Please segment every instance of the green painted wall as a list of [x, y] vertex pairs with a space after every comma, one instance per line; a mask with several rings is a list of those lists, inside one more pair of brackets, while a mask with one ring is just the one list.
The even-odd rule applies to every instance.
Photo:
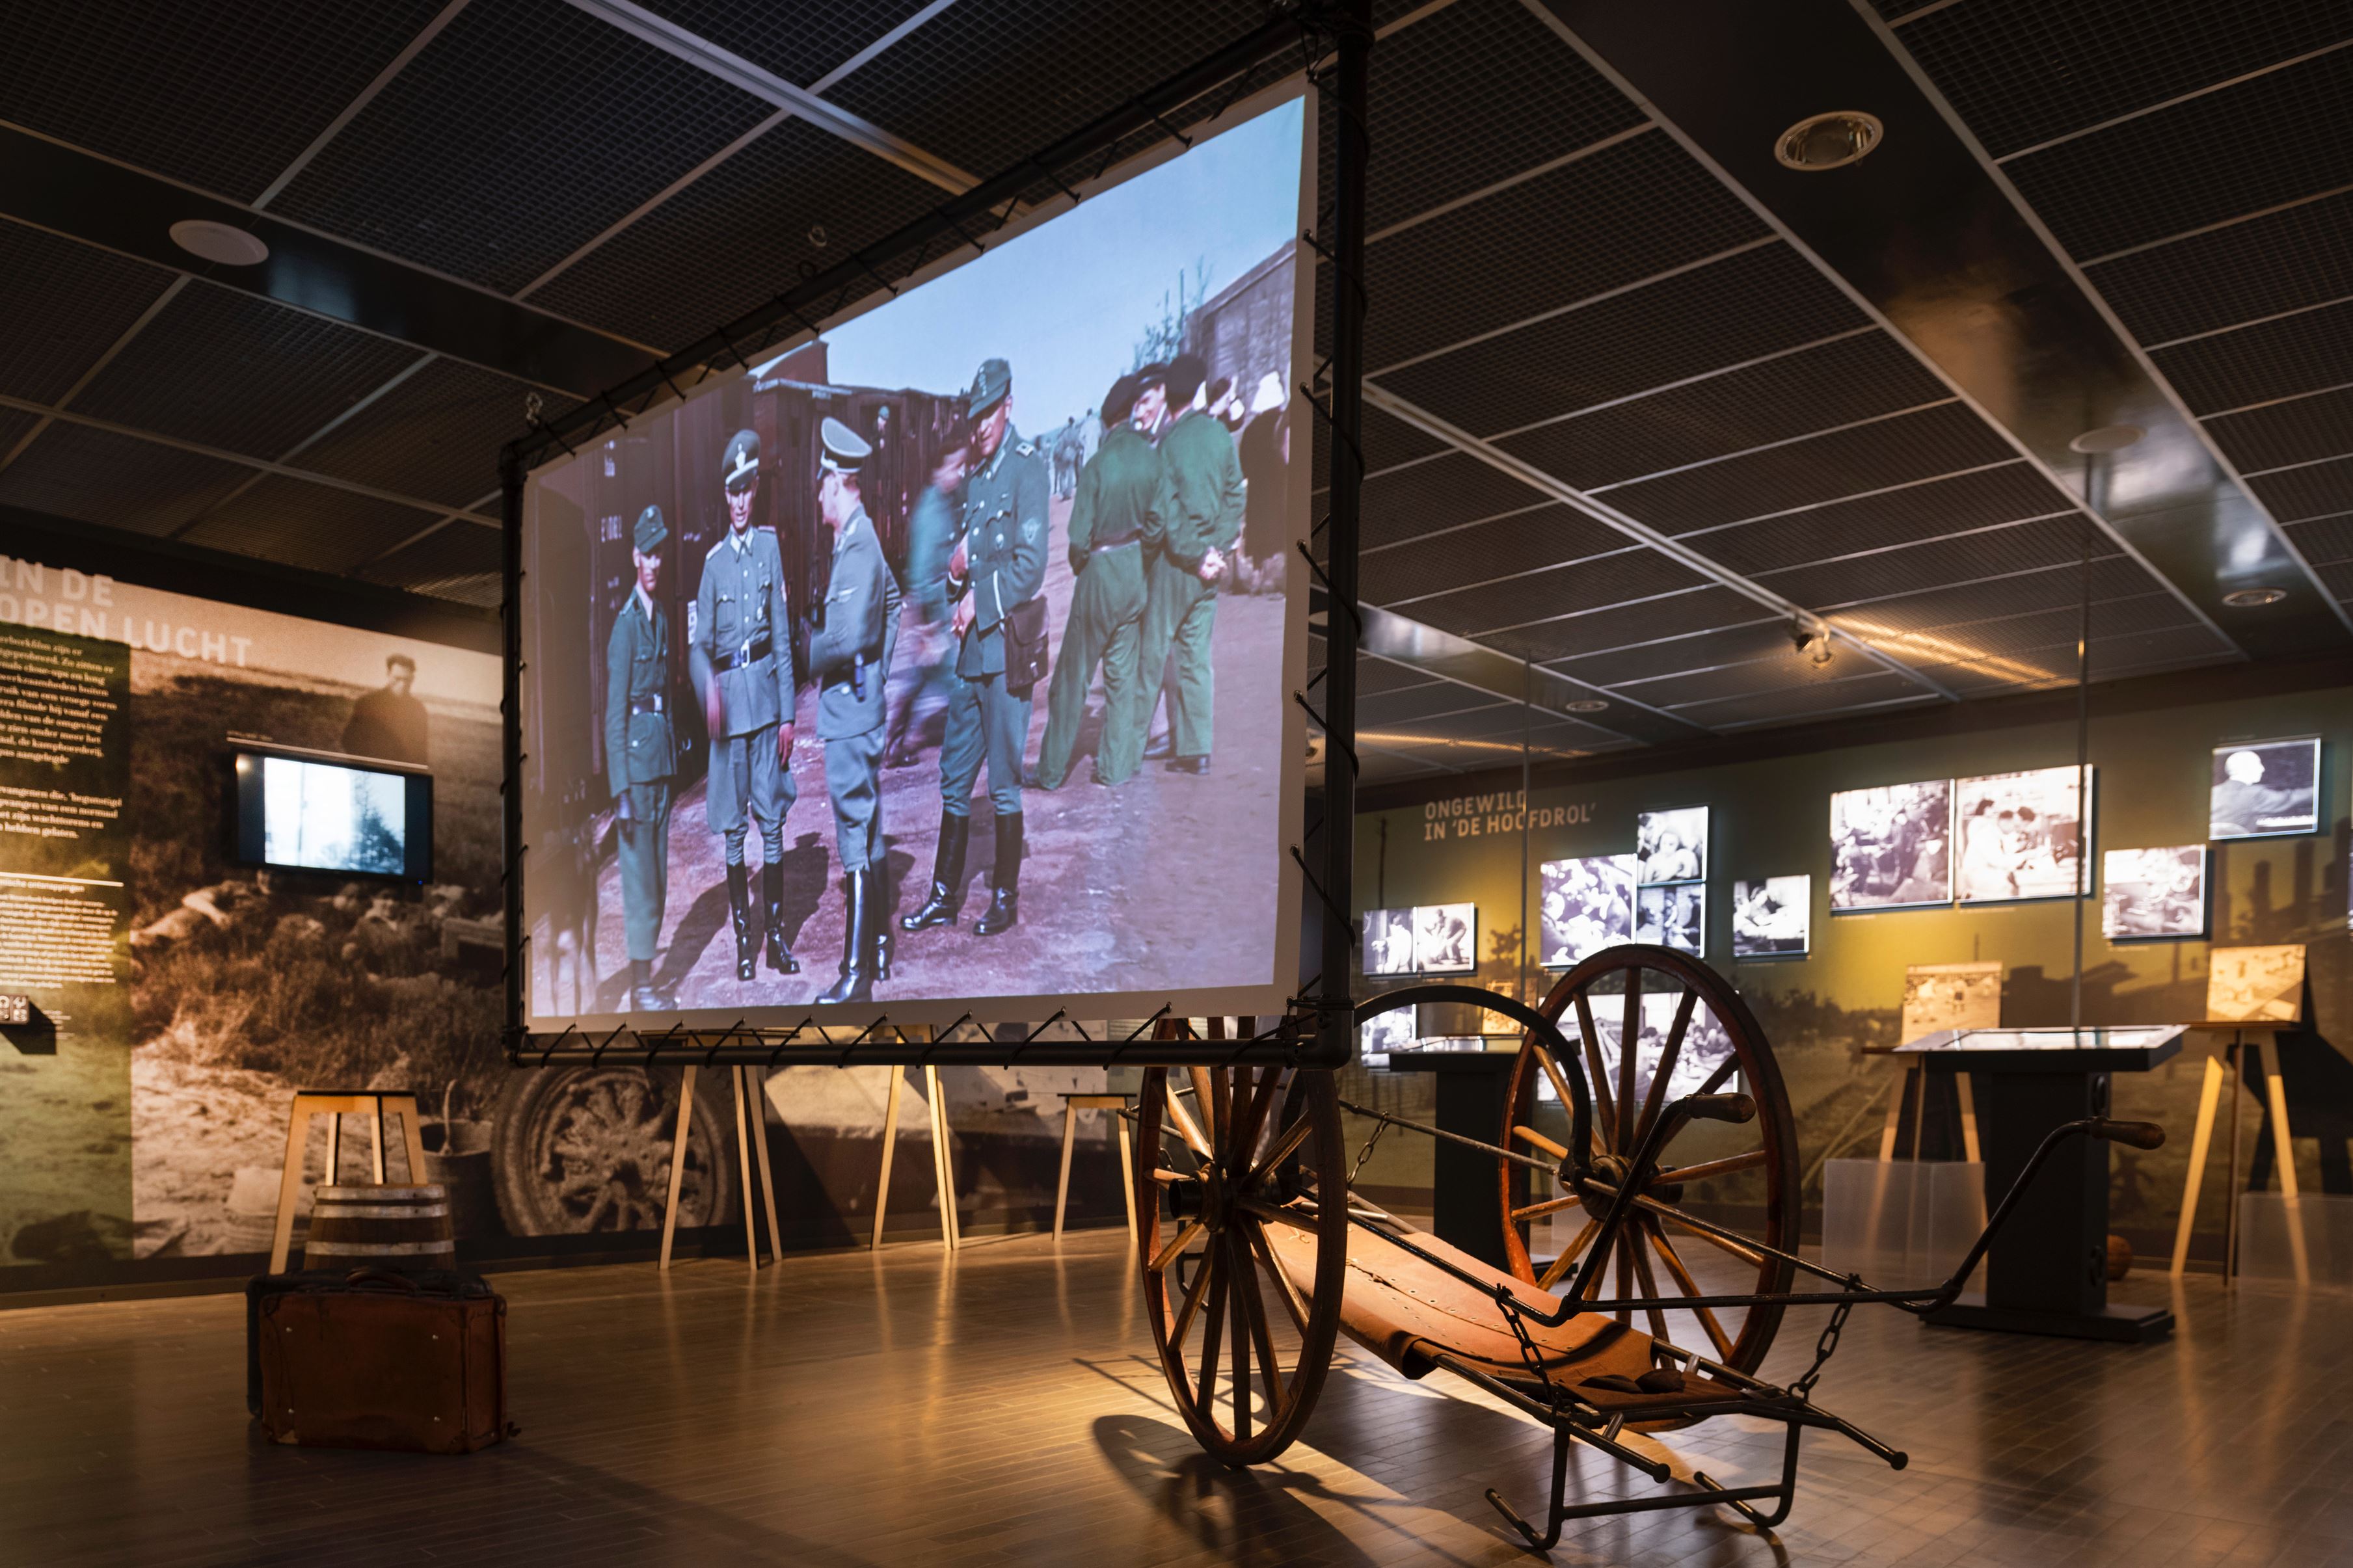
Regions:
[[[1843, 1153], [1873, 1154], [1883, 1113], [1868, 1107], [1894, 1069], [1860, 1051], [1864, 1041], [1894, 1043], [1906, 965], [1978, 960], [2005, 964], [2004, 1025], [2066, 1024], [2075, 904], [2067, 900], [1830, 915], [1829, 795], [1849, 788], [2074, 763], [2075, 727], [2061, 721], [1537, 789], [1524, 836], [1514, 784], [1359, 817], [1356, 898], [1360, 910], [1472, 899], [1481, 910], [1482, 984], [1510, 991], [1521, 973], [1521, 931], [1534, 928], [1541, 860], [1632, 851], [1637, 811], [1698, 805], [1711, 807], [1706, 959], [1732, 978], [1764, 1022], [1789, 1083], [1808, 1167], [1835, 1141]], [[2085, 1023], [2188, 1021], [2201, 1017], [2209, 944], [2306, 942], [2314, 1033], [2285, 1040], [2298, 1168], [2307, 1191], [2320, 1186], [2322, 1132], [2340, 1173], [2353, 1102], [2353, 1068], [2330, 1042], [2353, 1040], [2353, 970], [2347, 931], [2347, 760], [2353, 755], [2353, 691], [2337, 689], [2098, 717], [2090, 725], [2094, 850], [2199, 843], [2205, 837], [2211, 748], [2228, 742], [2318, 733], [2325, 737], [2321, 834], [2214, 845], [2210, 857], [2210, 941], [2105, 942], [2095, 895], [2083, 905]], [[2145, 1259], [2170, 1247], [2204, 1059], [2227, 1041], [2193, 1033], [2180, 1057], [2154, 1073], [2116, 1079], [2116, 1114], [2160, 1121], [2173, 1136], [2160, 1152], [2119, 1151], [2115, 1162], [2115, 1222]], [[1730, 897], [1734, 880], [1804, 873], [1811, 878], [1811, 947], [1805, 958], [1733, 962]], [[2223, 1213], [2218, 1151], [2200, 1205], [2198, 1252], [2218, 1252]], [[1531, 939], [1526, 951], [1531, 1001], [1550, 986]], [[2242, 1110], [2242, 1150], [2256, 1136], [2256, 1100], [2246, 1096]]]

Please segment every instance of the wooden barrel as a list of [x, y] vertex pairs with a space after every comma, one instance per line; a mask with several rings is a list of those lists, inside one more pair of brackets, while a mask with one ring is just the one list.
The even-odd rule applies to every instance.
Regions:
[[406, 1185], [337, 1185], [318, 1187], [304, 1253], [305, 1268], [343, 1269], [369, 1267], [406, 1271], [454, 1268], [456, 1264], [450, 1213], [446, 1188], [438, 1184]]

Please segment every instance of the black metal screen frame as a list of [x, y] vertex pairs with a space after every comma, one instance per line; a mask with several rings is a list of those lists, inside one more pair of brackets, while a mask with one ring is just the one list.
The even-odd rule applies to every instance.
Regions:
[[[1366, 127], [1372, 28], [1369, 0], [1293, 0], [1251, 34], [1141, 93], [1069, 135], [590, 399], [501, 448], [502, 531], [502, 877], [506, 1004], [502, 1037], [511, 1064], [520, 1067], [642, 1056], [643, 1060], [765, 1065], [1177, 1065], [1272, 1062], [1329, 1069], [1354, 1058], [1352, 873], [1356, 774], [1355, 728], [1363, 353]], [[1293, 847], [1321, 913], [1321, 973], [1271, 1027], [1242, 1041], [1155, 1038], [1155, 1029], [1124, 1039], [1029, 1039], [1018, 1042], [944, 1039], [956, 1026], [913, 1035], [879, 1016], [847, 1045], [817, 1026], [639, 1029], [626, 1024], [599, 1037], [575, 1028], [533, 1037], [527, 1024], [523, 869], [522, 683], [522, 510], [526, 475], [545, 460], [683, 394], [680, 384], [799, 334], [815, 339], [821, 321], [881, 287], [896, 293], [889, 271], [906, 279], [936, 258], [939, 241], [971, 247], [1011, 220], [1041, 183], [1078, 199], [1064, 173], [1098, 163], [1080, 177], [1091, 180], [1145, 146], [1128, 145], [1142, 132], [1187, 141], [1172, 119], [1214, 98], [1188, 124], [1215, 120], [1251, 89], [1253, 72], [1293, 55], [1336, 121], [1336, 179], [1303, 242], [1333, 268], [1336, 287], [1333, 352], [1299, 391], [1322, 421], [1332, 453], [1328, 510], [1311, 537], [1324, 542], [1328, 567], [1302, 545], [1324, 607], [1326, 658], [1318, 703], [1294, 693], [1326, 736], [1320, 870]]]

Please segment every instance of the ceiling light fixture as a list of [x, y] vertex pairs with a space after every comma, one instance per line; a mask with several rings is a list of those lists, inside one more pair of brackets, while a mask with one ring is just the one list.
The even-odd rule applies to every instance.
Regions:
[[2224, 595], [2221, 601], [2224, 605], [2233, 608], [2251, 608], [2266, 606], [2282, 602], [2288, 597], [2285, 590], [2276, 587], [2255, 587], [2236, 590]]
[[1775, 144], [1775, 157], [1783, 166], [1801, 172], [1820, 172], [1848, 166], [1868, 155], [1884, 136], [1883, 123], [1874, 116], [1856, 110], [1819, 113], [1799, 121], [1781, 133]]
[[2098, 427], [2084, 432], [2069, 441], [2070, 448], [2080, 455], [2103, 455], [2123, 450], [2137, 443], [2145, 434], [2142, 428], [2126, 423]]
[[182, 249], [207, 262], [237, 267], [256, 266], [268, 259], [270, 253], [268, 245], [256, 235], [223, 223], [203, 219], [177, 221], [169, 226], [169, 237]]
[[1568, 701], [1563, 705], [1563, 711], [1573, 714], [1588, 714], [1606, 710], [1609, 704], [1606, 700], [1594, 698], [1587, 698]]

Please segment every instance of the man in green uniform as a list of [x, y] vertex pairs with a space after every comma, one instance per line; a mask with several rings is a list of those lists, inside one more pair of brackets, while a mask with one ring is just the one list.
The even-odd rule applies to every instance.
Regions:
[[994, 358], [983, 362], [968, 397], [973, 469], [965, 483], [965, 533], [950, 558], [950, 596], [955, 603], [951, 624], [958, 646], [942, 756], [943, 817], [931, 896], [918, 910], [900, 921], [905, 931], [954, 923], [960, 909], [972, 791], [986, 759], [996, 823], [991, 907], [974, 926], [976, 935], [996, 935], [1016, 923], [1019, 862], [1023, 847], [1021, 773], [1034, 687], [1011, 685], [1021, 674], [1008, 671], [1006, 622], [1042, 590], [1047, 547], [1050, 479], [1044, 456], [1011, 426], [1011, 375], [1007, 361]]
[[889, 725], [884, 765], [893, 768], [912, 766], [918, 761], [911, 736], [928, 707], [945, 704], [954, 680], [947, 567], [954, 548], [961, 535], [961, 509], [957, 494], [965, 483], [969, 439], [960, 422], [944, 435], [928, 482], [915, 502], [910, 521], [906, 596], [914, 613], [913, 677]]
[[1209, 770], [1213, 684], [1211, 645], [1219, 587], [1239, 540], [1244, 512], [1245, 489], [1232, 436], [1216, 417], [1189, 406], [1207, 372], [1199, 357], [1187, 353], [1171, 361], [1167, 377], [1168, 405], [1182, 411], [1160, 439], [1163, 475], [1146, 544], [1153, 555], [1142, 640], [1142, 666], [1147, 692], [1160, 681], [1166, 665], [1170, 726], [1169, 771], [1206, 774]]
[[811, 634], [807, 658], [819, 690], [818, 721], [844, 879], [844, 952], [839, 979], [815, 999], [825, 1004], [869, 1002], [876, 981], [888, 979], [890, 956], [879, 790], [887, 710], [887, 679], [896, 641], [901, 594], [862, 500], [860, 473], [872, 448], [849, 427], [829, 417], [823, 421], [818, 503], [821, 517], [835, 537], [822, 625]]
[[790, 769], [796, 705], [796, 687], [782, 561], [774, 531], [751, 526], [758, 484], [759, 440], [746, 428], [730, 438], [722, 461], [730, 529], [707, 554], [698, 593], [689, 668], [701, 689], [712, 742], [705, 809], [710, 827], [723, 837], [739, 981], [755, 978], [756, 960], [745, 857], [747, 816], [759, 826], [763, 847], [762, 881], [766, 951], [771, 968], [787, 975], [799, 970], [782, 931], [782, 847], [785, 818], [797, 794]]
[[1067, 549], [1075, 580], [1060, 647], [1050, 685], [1048, 722], [1040, 745], [1035, 782], [1041, 789], [1059, 789], [1070, 771], [1096, 664], [1102, 665], [1104, 698], [1103, 722], [1092, 778], [1096, 784], [1113, 787], [1131, 777], [1141, 763], [1144, 689], [1139, 682], [1138, 647], [1146, 597], [1142, 542], [1162, 480], [1160, 454], [1127, 421], [1135, 399], [1138, 379], [1131, 374], [1115, 382], [1102, 404], [1107, 428], [1099, 450], [1081, 469], [1068, 524]]
[[656, 595], [668, 530], [659, 507], [647, 506], [634, 525], [632, 557], [636, 579], [607, 638], [605, 722], [606, 767], [618, 825], [618, 856], [626, 941], [631, 973], [630, 1006], [640, 1013], [670, 1005], [652, 984], [651, 968], [663, 921], [666, 899], [668, 831], [677, 751], [668, 707], [670, 681], [669, 626]]

